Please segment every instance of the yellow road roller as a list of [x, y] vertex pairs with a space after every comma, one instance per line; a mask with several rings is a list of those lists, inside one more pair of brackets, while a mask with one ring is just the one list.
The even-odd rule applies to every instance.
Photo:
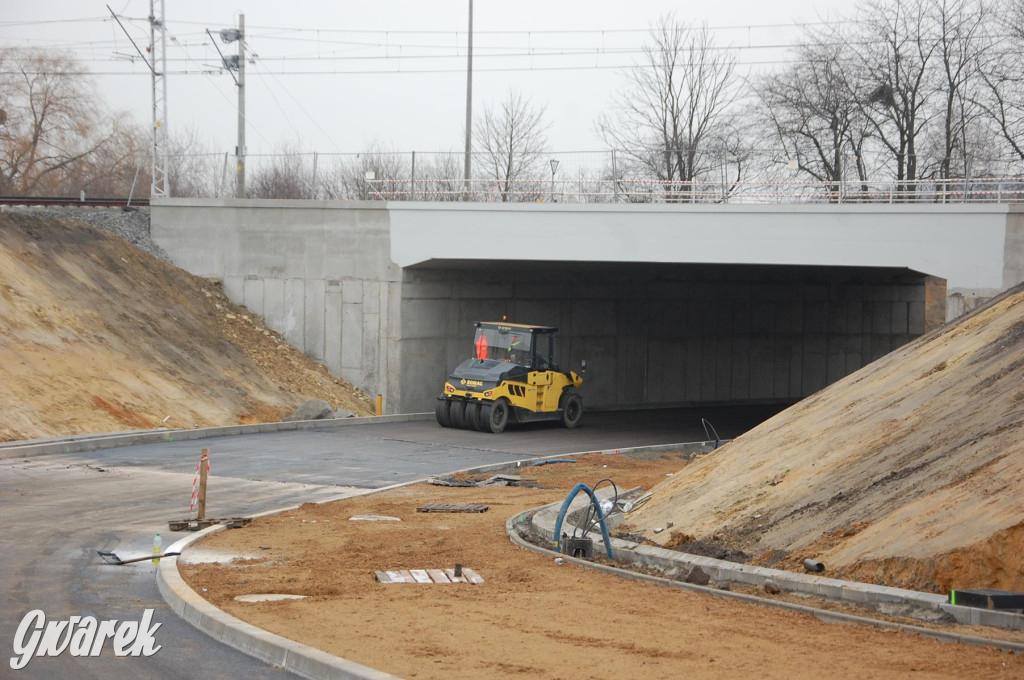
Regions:
[[502, 433], [509, 422], [524, 423], [556, 419], [566, 428], [577, 428], [583, 415], [583, 400], [578, 390], [582, 385], [587, 362], [582, 362], [580, 373], [560, 370], [557, 364], [557, 327], [518, 324], [503, 322], [476, 322], [473, 357], [460, 364], [447, 379], [435, 410], [437, 422], [442, 426]]

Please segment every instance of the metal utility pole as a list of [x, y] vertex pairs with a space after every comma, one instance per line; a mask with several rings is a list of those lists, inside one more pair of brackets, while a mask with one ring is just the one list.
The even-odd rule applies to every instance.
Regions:
[[[107, 4], [107, 9], [135, 48], [141, 59], [151, 71], [152, 95], [151, 183], [150, 197], [164, 197], [168, 195], [167, 184], [167, 165], [166, 146], [167, 142], [166, 121], [166, 102], [167, 98], [166, 75], [166, 36], [164, 20], [164, 0], [160, 0], [160, 15], [157, 19], [155, 12], [155, 0], [150, 0], [150, 43], [148, 49], [150, 57], [146, 56], [121, 22], [117, 14]], [[160, 30], [160, 41], [156, 39], [156, 30]]]
[[469, 0], [468, 39], [467, 66], [467, 83], [465, 137], [464, 180], [464, 200], [468, 201], [470, 195], [472, 136], [472, 65], [473, 43], [473, 0]]
[[236, 152], [237, 160], [237, 189], [236, 198], [245, 198], [245, 158], [246, 154], [245, 139], [245, 45], [244, 14], [239, 13], [238, 42], [238, 78], [237, 82], [238, 98], [238, 144]]
[[[160, 13], [158, 18], [155, 12], [155, 0], [150, 0], [150, 50], [152, 65], [152, 123], [153, 127], [151, 157], [151, 198], [164, 197], [168, 196], [167, 177], [167, 131], [166, 127], [167, 113], [166, 52], [165, 7], [164, 0], [160, 0]], [[159, 29], [159, 42], [156, 34]]]
[[[225, 44], [238, 41], [238, 56], [225, 57], [208, 29], [207, 32], [221, 57], [224, 66], [232, 76], [236, 84], [238, 92], [238, 136], [236, 150], [236, 198], [245, 198], [245, 158], [246, 154], [245, 141], [245, 47], [244, 14], [239, 13], [239, 25], [237, 29], [222, 29], [219, 34], [221, 39]], [[238, 71], [237, 77], [232, 73], [233, 69]]]

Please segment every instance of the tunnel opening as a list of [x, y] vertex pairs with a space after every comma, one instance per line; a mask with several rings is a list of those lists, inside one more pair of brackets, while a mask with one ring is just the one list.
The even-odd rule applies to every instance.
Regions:
[[584, 358], [589, 366], [584, 395], [590, 408], [621, 410], [720, 404], [790, 404], [813, 393], [936, 327], [945, 320], [945, 288], [943, 280], [904, 268], [828, 267], [760, 265], [558, 262], [432, 261], [402, 271], [401, 336], [402, 393], [409, 410], [429, 410], [448, 371], [471, 354], [475, 321], [501, 320], [559, 327], [561, 334], [559, 361], [564, 368], [577, 368]]

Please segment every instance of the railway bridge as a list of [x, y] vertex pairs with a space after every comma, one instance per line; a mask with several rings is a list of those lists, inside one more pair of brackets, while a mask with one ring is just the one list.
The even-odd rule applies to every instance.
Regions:
[[786, 402], [805, 397], [1024, 279], [1024, 207], [995, 204], [688, 205], [360, 202], [211, 199], [160, 199], [151, 204], [152, 236], [179, 266], [195, 274], [222, 281], [227, 296], [260, 315], [291, 342], [364, 390], [384, 395], [386, 412], [428, 411], [446, 373], [470, 353], [474, 321], [501, 318], [560, 327], [562, 367], [575, 367], [585, 358], [590, 372], [584, 394], [590, 406], [626, 408], [716, 403]]

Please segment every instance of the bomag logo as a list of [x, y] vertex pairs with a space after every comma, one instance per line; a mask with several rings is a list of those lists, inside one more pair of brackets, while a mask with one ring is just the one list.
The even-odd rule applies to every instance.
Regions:
[[464, 386], [475, 387], [483, 387], [483, 382], [475, 380], [467, 379], [462, 379], [460, 383]]

